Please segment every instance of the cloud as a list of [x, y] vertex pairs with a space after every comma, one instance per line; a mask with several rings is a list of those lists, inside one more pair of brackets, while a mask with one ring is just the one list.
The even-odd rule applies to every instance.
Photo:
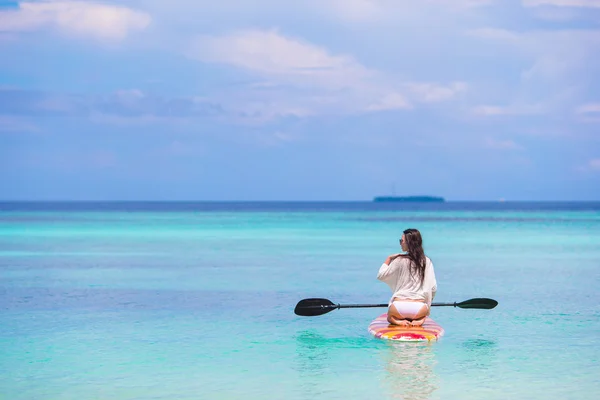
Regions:
[[347, 22], [354, 23], [393, 21], [411, 15], [419, 14], [424, 12], [429, 13], [442, 9], [447, 12], [454, 10], [460, 11], [472, 8], [486, 6], [493, 4], [496, 0], [456, 0], [452, 1], [442, 0], [422, 0], [418, 2], [410, 0], [322, 0], [310, 5], [314, 8], [323, 10], [331, 17]]
[[65, 116], [91, 118], [94, 122], [100, 122], [120, 124], [143, 124], [169, 120], [186, 119], [191, 119], [199, 117], [217, 117], [227, 113], [220, 105], [200, 97], [168, 97], [148, 94], [138, 89], [120, 90], [111, 93], [98, 95], [62, 94], [14, 89], [0, 89], [0, 112], [14, 117], [60, 116]]
[[147, 94], [138, 89], [132, 89], [130, 90], [120, 90], [108, 95], [100, 96], [92, 98], [91, 108], [105, 114], [126, 117], [135, 117], [149, 115], [160, 117], [177, 117], [181, 118], [198, 116], [219, 115], [224, 111], [218, 104], [212, 103], [203, 98], [197, 97], [175, 97], [171, 98], [167, 97]]
[[579, 114], [600, 114], [600, 103], [589, 103], [591, 104], [586, 104], [581, 106], [577, 108], [576, 113]]
[[381, 111], [403, 109], [411, 109], [412, 107], [405, 97], [398, 93], [392, 93], [387, 95], [381, 99], [377, 102], [367, 106], [367, 111]]
[[577, 171], [585, 173], [600, 173], [600, 158], [589, 159], [586, 163], [575, 168]]
[[500, 41], [517, 43], [521, 37], [519, 33], [504, 29], [487, 27], [488, 28], [482, 28], [467, 30], [466, 33], [468, 35], [485, 39], [497, 40]]
[[461, 82], [451, 83], [447, 85], [427, 82], [403, 82], [384, 73], [364, 66], [350, 55], [333, 54], [325, 48], [294, 37], [286, 36], [275, 29], [238, 31], [220, 36], [200, 36], [196, 38], [187, 53], [188, 57], [207, 63], [229, 66], [248, 73], [260, 80], [260, 84], [244, 88], [241, 93], [230, 93], [219, 101], [226, 102], [228, 98], [235, 98], [239, 103], [238, 108], [262, 115], [292, 115], [300, 117], [319, 114], [342, 114], [390, 110], [404, 110], [412, 108], [414, 103], [447, 101], [466, 89], [466, 84]]
[[521, 150], [524, 148], [511, 140], [497, 140], [493, 138], [487, 138], [484, 143], [484, 147], [491, 149], [500, 150]]
[[[597, 50], [600, 46], [600, 30], [568, 29], [512, 31], [492, 28], [485, 28], [469, 31], [468, 35], [478, 38], [493, 46], [498, 57], [511, 60], [511, 68], [520, 68], [519, 74], [512, 74], [513, 88], [506, 105], [482, 104], [471, 109], [478, 115], [527, 115], [540, 114], [565, 115], [586, 95], [586, 91], [593, 93], [591, 78], [600, 67], [600, 60], [597, 56]], [[490, 90], [490, 94], [506, 92], [508, 88], [497, 85]], [[510, 75], [504, 72], [501, 76], [505, 81]], [[483, 98], [479, 103], [488, 103]]]
[[487, 40], [491, 40], [504, 44], [532, 62], [529, 67], [522, 72], [522, 79], [542, 78], [552, 80], [558, 78], [563, 78], [571, 74], [579, 68], [591, 65], [598, 65], [597, 49], [600, 45], [600, 30], [571, 29], [553, 30], [538, 30], [521, 32], [490, 28], [470, 30], [467, 34]]
[[490, 117], [495, 116], [520, 116], [540, 114], [544, 113], [544, 107], [541, 105], [530, 105], [523, 104], [519, 105], [510, 105], [506, 106], [488, 105], [482, 105], [474, 107], [472, 110], [475, 115]]
[[280, 147], [298, 140], [297, 136], [291, 133], [283, 131], [277, 131], [273, 132], [268, 131], [264, 132], [258, 132], [254, 135], [255, 141], [265, 147]]
[[588, 168], [595, 171], [600, 171], [600, 158], [595, 158], [597, 159], [593, 159], [588, 162]]
[[600, 8], [600, 0], [521, 0], [524, 7], [552, 6], [561, 7], [571, 7], [594, 8]]
[[293, 25], [300, 26], [307, 22], [317, 24], [326, 22], [333, 33], [336, 29], [330, 25], [341, 25], [345, 28], [360, 28], [366, 26], [380, 27], [385, 26], [387, 30], [391, 25], [400, 28], [406, 24], [423, 26], [418, 20], [427, 19], [429, 24], [433, 19], [437, 30], [440, 24], [456, 23], [454, 17], [474, 14], [478, 8], [498, 2], [500, 0], [422, 0], [418, 1], [410, 0], [307, 0], [299, 1], [263, 0], [254, 1], [242, 0], [222, 0], [218, 2], [202, 0], [171, 0], [167, 2], [158, 0], [151, 1], [145, 0], [145, 7], [154, 15], [161, 15], [161, 23], [166, 19], [175, 18], [181, 23], [195, 25], [196, 29], [210, 30], [209, 26], [216, 30], [230, 27], [234, 24], [239, 27], [259, 27], [284, 26], [291, 21], [295, 21]]
[[31, 2], [19, 2], [19, 8], [15, 10], [0, 11], [0, 32], [27, 32], [45, 29], [55, 29], [68, 35], [90, 37], [101, 40], [116, 41], [126, 38], [130, 32], [144, 29], [152, 22], [149, 14], [122, 6], [118, 6], [78, 1], [61, 1]]
[[538, 18], [555, 22], [563, 22], [577, 20], [586, 20], [593, 21], [594, 15], [597, 17], [600, 10], [600, 0], [523, 0], [522, 5], [531, 12], [532, 15]]
[[455, 97], [459, 94], [467, 90], [468, 86], [466, 82], [453, 82], [448, 85], [429, 83], [409, 83], [406, 85], [412, 93], [414, 93], [417, 99], [422, 102], [429, 103], [444, 101], [449, 100]]
[[59, 94], [50, 94], [39, 91], [27, 90], [23, 90], [12, 88], [0, 88], [0, 112], [7, 115], [17, 116], [48, 115], [57, 112], [65, 114], [73, 112], [77, 109], [81, 108], [80, 99], [76, 96], [71, 96]]
[[35, 133], [40, 132], [40, 128], [38, 126], [26, 119], [21, 117], [8, 115], [0, 115], [0, 133], [12, 133], [16, 132]]
[[354, 82], [362, 80], [373, 73], [360, 64], [351, 57], [343, 55], [331, 55], [323, 48], [298, 39], [283, 36], [276, 30], [263, 31], [259, 30], [238, 31], [224, 36], [199, 36], [188, 55], [205, 62], [228, 64], [284, 81], [337, 88], [344, 87]]
[[578, 121], [583, 122], [600, 123], [600, 103], [589, 103], [578, 106], [575, 110], [575, 113], [578, 119]]
[[384, 2], [380, 1], [366, 0], [329, 0], [322, 3], [330, 14], [330, 15], [334, 15], [338, 18], [351, 22], [362, 22], [377, 19], [381, 19], [386, 17]]

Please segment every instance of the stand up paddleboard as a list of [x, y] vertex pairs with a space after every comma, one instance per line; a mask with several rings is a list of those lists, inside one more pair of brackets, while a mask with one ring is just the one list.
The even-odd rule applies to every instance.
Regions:
[[387, 313], [384, 313], [371, 322], [368, 328], [369, 332], [370, 333], [377, 338], [398, 341], [417, 341], [421, 342], [428, 341], [437, 341], [444, 333], [444, 329], [432, 319], [428, 316], [422, 326], [418, 327], [402, 327], [395, 325], [391, 325], [387, 320]]

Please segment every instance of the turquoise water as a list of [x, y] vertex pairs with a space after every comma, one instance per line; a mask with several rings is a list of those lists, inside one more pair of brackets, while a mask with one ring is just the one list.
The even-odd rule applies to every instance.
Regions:
[[[600, 396], [600, 205], [563, 204], [554, 206], [462, 204], [411, 208], [405, 205], [302, 205], [202, 206], [169, 204], [124, 207], [63, 205], [58, 207], [12, 205], [0, 209], [0, 399], [8, 399], [355, 399], [418, 399], [595, 398]], [[437, 302], [460, 301], [475, 297], [489, 297], [500, 301], [495, 310], [434, 309], [431, 316], [445, 328], [445, 334], [437, 344], [391, 343], [373, 338], [367, 331], [368, 323], [386, 309], [341, 309], [319, 317], [297, 317], [292, 310], [301, 298], [326, 297], [337, 303], [386, 303], [390, 290], [374, 277], [387, 254], [398, 252], [398, 238], [408, 226], [422, 231], [425, 250], [434, 262], [438, 283]]]

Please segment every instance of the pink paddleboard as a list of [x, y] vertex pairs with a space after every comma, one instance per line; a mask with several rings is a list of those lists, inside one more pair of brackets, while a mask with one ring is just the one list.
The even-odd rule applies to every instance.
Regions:
[[387, 320], [387, 314], [382, 314], [370, 323], [368, 330], [371, 334], [377, 338], [399, 341], [437, 341], [444, 333], [444, 329], [432, 319], [427, 317], [423, 325], [419, 327], [402, 327], [390, 324]]

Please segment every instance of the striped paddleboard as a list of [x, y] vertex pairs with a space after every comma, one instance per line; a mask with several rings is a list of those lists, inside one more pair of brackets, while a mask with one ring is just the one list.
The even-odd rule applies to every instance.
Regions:
[[389, 324], [387, 320], [387, 314], [382, 314], [370, 323], [368, 330], [371, 334], [377, 338], [399, 341], [437, 341], [444, 333], [444, 329], [432, 319], [427, 317], [424, 323], [421, 327], [402, 327]]

